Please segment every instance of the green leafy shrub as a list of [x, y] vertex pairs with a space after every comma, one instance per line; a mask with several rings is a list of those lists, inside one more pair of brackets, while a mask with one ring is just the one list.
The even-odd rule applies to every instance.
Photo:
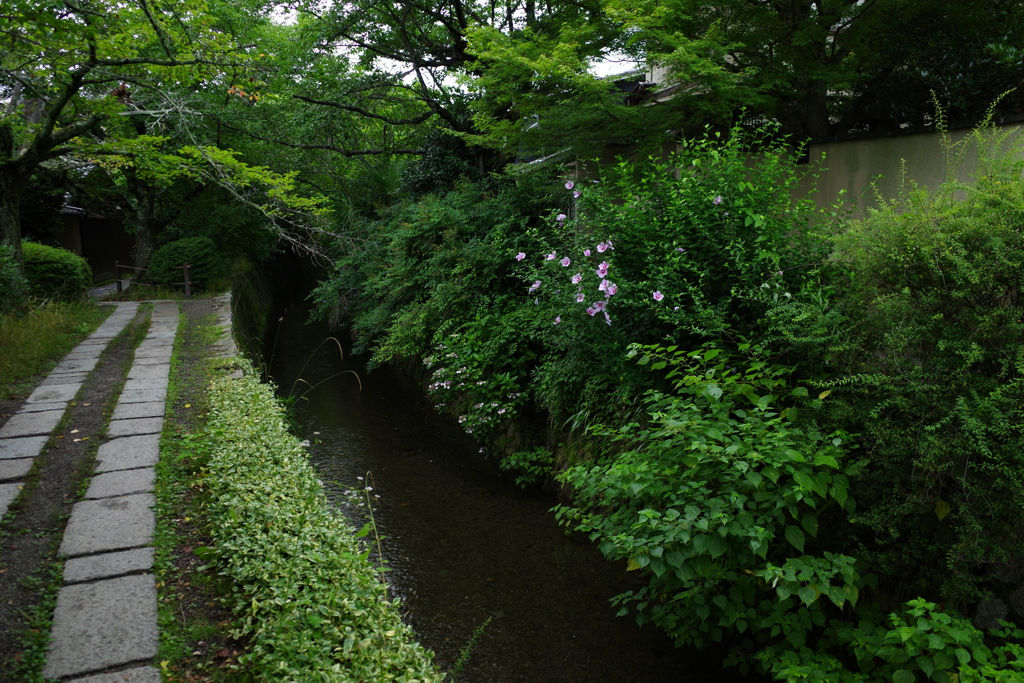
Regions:
[[189, 267], [189, 277], [193, 287], [200, 289], [209, 287], [228, 272], [229, 263], [217, 249], [213, 241], [206, 237], [190, 237], [167, 243], [157, 249], [149, 261], [149, 277], [154, 283], [162, 285], [174, 285], [183, 283], [184, 275], [182, 265], [187, 263]]
[[31, 295], [36, 297], [61, 301], [75, 301], [81, 298], [92, 282], [92, 274], [91, 269], [85, 259], [69, 251], [26, 241], [22, 245], [25, 274]]
[[872, 462], [856, 486], [861, 509], [852, 520], [861, 526], [862, 558], [896, 586], [965, 608], [990, 592], [982, 566], [1024, 552], [1024, 540], [1017, 531], [1024, 516], [1024, 270], [1024, 163], [1004, 156], [1004, 161], [983, 163], [975, 183], [948, 182], [933, 193], [912, 189], [898, 201], [885, 203], [836, 239], [836, 256], [849, 271], [845, 303], [857, 334], [856, 351], [844, 355], [838, 365], [833, 419], [862, 434], [861, 441]]
[[786, 369], [771, 366], [750, 348], [733, 357], [712, 346], [693, 352], [652, 346], [632, 349], [640, 363], [668, 369], [676, 391], [672, 396], [655, 392], [648, 397], [649, 425], [629, 424], [610, 431], [632, 448], [605, 462], [575, 466], [560, 475], [574, 489], [578, 505], [559, 507], [558, 518], [589, 534], [608, 558], [628, 561], [628, 568], [649, 576], [649, 587], [619, 595], [615, 601], [636, 608], [638, 621], [658, 624], [680, 643], [699, 645], [752, 632], [803, 646], [811, 630], [824, 624], [829, 604], [839, 609], [856, 603], [864, 583], [852, 556], [834, 551], [831, 528], [855, 507], [849, 493], [849, 477], [857, 468], [844, 463], [846, 434], [823, 434], [800, 409], [800, 404], [816, 405], [804, 387], [789, 387]]
[[402, 681], [410, 683], [442, 680], [429, 653], [414, 641], [412, 631], [402, 622], [395, 602], [388, 602], [379, 576], [345, 519], [332, 509], [299, 441], [288, 432], [281, 407], [274, 399], [272, 388], [259, 382], [249, 365], [244, 378], [215, 380], [209, 395], [211, 412], [208, 428], [211, 450], [206, 481], [215, 547], [196, 550], [232, 581], [230, 605], [241, 622], [240, 633], [251, 644], [247, 659], [261, 681]]
[[28, 285], [15, 258], [14, 250], [8, 245], [0, 244], [0, 315], [7, 314], [18, 310], [26, 303], [28, 291]]

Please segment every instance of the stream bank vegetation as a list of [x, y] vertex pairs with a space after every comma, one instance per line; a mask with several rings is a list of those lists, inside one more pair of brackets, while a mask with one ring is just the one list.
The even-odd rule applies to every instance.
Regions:
[[[681, 644], [730, 643], [729, 665], [760, 670], [782, 681], [1016, 681], [1024, 677], [1024, 632], [1010, 622], [1024, 619], [1024, 483], [1022, 282], [1024, 198], [1020, 144], [981, 127], [958, 145], [947, 145], [951, 179], [930, 191], [912, 186], [853, 221], [842, 207], [820, 209], [809, 199], [790, 199], [803, 171], [770, 129], [754, 133], [737, 128], [685, 141], [676, 155], [606, 168], [594, 176], [565, 178], [552, 169], [455, 182], [448, 191], [413, 196], [350, 226], [352, 238], [339, 246], [334, 274], [313, 293], [321, 314], [347, 320], [359, 349], [371, 350], [374, 362], [402, 361], [421, 377], [438, 410], [448, 413], [521, 480], [555, 488], [563, 498], [556, 515], [566, 526], [587, 532], [607, 557], [648, 578], [647, 587], [615, 597], [621, 613], [661, 626]], [[953, 166], [973, 145], [981, 159], [971, 182], [956, 181]]]
[[227, 604], [234, 615], [234, 637], [244, 639], [249, 647], [239, 661], [257, 680], [348, 681], [402, 681], [410, 683], [442, 680], [429, 652], [416, 643], [410, 629], [401, 620], [396, 602], [389, 602], [377, 569], [368, 559], [370, 551], [357, 540], [348, 522], [327, 502], [322, 485], [308, 461], [304, 445], [290, 432], [272, 387], [261, 383], [252, 367], [245, 364], [243, 378], [215, 377], [209, 390], [209, 421], [201, 439], [208, 458], [203, 466], [204, 511], [211, 521], [212, 545], [194, 550], [228, 585]]

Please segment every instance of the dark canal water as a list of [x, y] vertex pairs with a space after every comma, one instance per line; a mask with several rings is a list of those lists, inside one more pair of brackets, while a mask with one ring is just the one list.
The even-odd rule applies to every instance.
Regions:
[[[311, 456], [335, 503], [348, 506], [340, 490], [363, 486], [367, 472], [371, 472], [377, 524], [383, 534], [391, 596], [401, 597], [407, 622], [447, 671], [478, 626], [491, 618], [459, 680], [467, 682], [721, 682], [742, 680], [732, 671], [723, 671], [718, 657], [677, 649], [657, 629], [637, 627], [632, 617], [617, 618], [608, 598], [632, 587], [622, 565], [609, 563], [582, 535], [567, 535], [549, 512], [555, 502], [544, 492], [521, 490], [478, 453], [478, 447], [452, 423], [436, 415], [416, 387], [390, 368], [365, 372], [360, 358], [340, 360], [334, 341], [317, 348], [330, 334], [322, 324], [306, 324], [307, 312], [298, 304], [285, 311], [275, 349], [267, 348], [266, 357], [273, 357], [271, 372], [283, 395], [305, 395], [295, 408], [305, 438], [312, 440]], [[363, 390], [352, 373], [325, 379], [344, 370], [358, 371]], [[317, 386], [312, 390], [298, 378]], [[274, 329], [267, 335], [273, 345]]]

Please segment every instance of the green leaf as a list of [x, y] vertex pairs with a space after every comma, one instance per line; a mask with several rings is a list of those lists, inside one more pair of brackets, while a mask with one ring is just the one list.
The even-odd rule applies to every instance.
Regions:
[[950, 513], [951, 507], [949, 503], [940, 499], [936, 501], [934, 511], [940, 523]]
[[798, 596], [805, 605], [809, 606], [817, 600], [820, 594], [813, 586], [802, 586], [798, 592]]
[[967, 665], [971, 660], [971, 656], [969, 652], [963, 648], [957, 648], [955, 651], [955, 655], [962, 666]]
[[801, 524], [806, 531], [813, 537], [817, 536], [819, 526], [817, 517], [814, 515], [804, 515], [801, 519]]
[[788, 542], [796, 548], [801, 554], [804, 550], [804, 546], [805, 540], [803, 532], [797, 526], [786, 526], [785, 536]]
[[792, 390], [791, 395], [799, 397], [808, 397], [808, 392], [807, 388], [803, 387], [797, 387]]
[[912, 671], [904, 669], [894, 673], [893, 678], [893, 683], [915, 683], [916, 677]]
[[366, 537], [369, 533], [371, 529], [371, 522], [367, 522], [355, 535], [356, 538], [361, 538]]

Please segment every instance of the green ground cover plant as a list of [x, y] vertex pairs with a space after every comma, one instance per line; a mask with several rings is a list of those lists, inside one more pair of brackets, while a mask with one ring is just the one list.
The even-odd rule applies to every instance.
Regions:
[[298, 681], [439, 681], [444, 677], [432, 663], [432, 655], [415, 642], [410, 629], [401, 621], [396, 603], [388, 601], [377, 570], [368, 560], [369, 550], [359, 543], [347, 521], [332, 509], [298, 439], [290, 434], [272, 387], [260, 383], [251, 366], [244, 364], [245, 375], [242, 379], [215, 378], [210, 389], [207, 440], [211, 452], [204, 479], [209, 498], [206, 510], [212, 522], [214, 546], [197, 550], [231, 585], [230, 607], [237, 617], [237, 636], [246, 638], [250, 646], [244, 662], [262, 680]]
[[36, 374], [47, 371], [80, 341], [96, 329], [111, 311], [109, 307], [101, 307], [90, 301], [81, 301], [74, 303], [48, 302], [30, 309], [22, 316], [11, 314], [0, 316], [0, 400], [12, 397], [30, 388], [26, 381]]

